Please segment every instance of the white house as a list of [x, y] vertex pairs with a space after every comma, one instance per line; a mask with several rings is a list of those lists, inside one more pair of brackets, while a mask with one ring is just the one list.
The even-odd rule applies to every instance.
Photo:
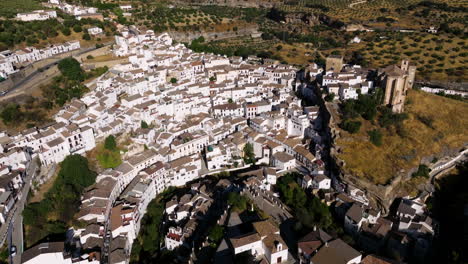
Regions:
[[183, 231], [181, 227], [170, 227], [168, 232], [165, 237], [165, 245], [168, 250], [173, 250], [178, 247], [182, 245], [184, 241]]
[[255, 257], [264, 256], [269, 263], [274, 264], [285, 262], [288, 260], [288, 248], [286, 244], [279, 234], [279, 229], [272, 223], [267, 220], [253, 223], [255, 231], [254, 232], [229, 239], [234, 251], [235, 255], [245, 252], [248, 252]]
[[94, 259], [90, 256], [85, 257], [72, 260], [71, 256], [65, 253], [64, 246], [64, 242], [46, 242], [37, 245], [25, 251], [21, 256], [21, 263], [26, 264], [41, 264], [45, 263], [52, 264], [69, 264], [73, 263], [86, 264], [96, 264], [100, 263], [98, 259]]
[[296, 167], [296, 160], [293, 156], [288, 154], [284, 152], [278, 152], [274, 154], [273, 155], [273, 164], [277, 170], [282, 171], [287, 171], [292, 169]]
[[24, 13], [18, 13], [17, 15], [17, 19], [23, 21], [37, 21], [37, 20], [41, 21], [49, 19], [56, 18], [57, 16], [56, 11], [54, 10], [35, 10], [35, 11]]
[[132, 10], [132, 5], [128, 4], [126, 5], [121, 5], [119, 6], [121, 10], [122, 9], [124, 11], [128, 11]]
[[328, 177], [322, 174], [317, 174], [319, 175], [314, 175], [312, 179], [312, 183], [311, 185], [313, 189], [321, 189], [326, 190], [330, 189], [331, 185], [331, 179]]
[[101, 28], [97, 27], [90, 27], [92, 28], [88, 28], [88, 30], [87, 30], [89, 34], [95, 36], [103, 33], [103, 30]]

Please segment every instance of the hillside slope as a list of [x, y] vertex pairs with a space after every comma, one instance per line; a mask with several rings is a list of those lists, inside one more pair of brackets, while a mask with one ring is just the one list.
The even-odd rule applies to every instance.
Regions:
[[343, 169], [348, 173], [360, 178], [364, 178], [376, 184], [386, 184], [398, 173], [419, 166], [422, 158], [464, 146], [468, 141], [468, 103], [418, 91], [410, 90], [407, 99], [406, 111], [410, 117], [402, 123], [405, 132], [403, 137], [396, 133], [394, 128], [382, 130], [383, 138], [383, 146], [377, 147], [370, 142], [367, 132], [376, 127], [368, 121], [362, 119], [363, 126], [358, 133], [352, 135], [342, 130], [342, 137], [335, 142], [342, 150], [337, 156], [347, 164]]

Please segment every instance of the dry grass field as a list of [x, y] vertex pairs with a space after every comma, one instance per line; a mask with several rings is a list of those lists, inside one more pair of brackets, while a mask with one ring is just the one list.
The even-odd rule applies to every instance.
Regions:
[[[346, 162], [346, 170], [359, 177], [365, 178], [377, 184], [385, 184], [390, 180], [401, 170], [406, 170], [418, 166], [422, 157], [440, 152], [445, 147], [459, 147], [468, 142], [468, 103], [454, 100], [418, 91], [411, 90], [407, 98], [406, 111], [410, 117], [402, 123], [407, 135], [402, 137], [392, 130], [382, 130], [383, 138], [383, 146], [377, 147], [370, 142], [366, 132], [376, 127], [368, 121], [360, 120], [363, 124], [359, 132], [353, 135], [343, 131], [343, 137], [337, 141], [337, 145], [342, 146], [343, 152], [338, 156]], [[432, 128], [421, 121], [421, 117], [432, 120]]]

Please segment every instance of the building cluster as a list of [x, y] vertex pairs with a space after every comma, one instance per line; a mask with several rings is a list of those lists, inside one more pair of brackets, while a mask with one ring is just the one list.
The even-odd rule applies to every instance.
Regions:
[[328, 95], [333, 95], [335, 100], [339, 99], [343, 101], [351, 99], [358, 99], [360, 94], [367, 94], [374, 91], [376, 85], [384, 90], [384, 99], [382, 104], [391, 108], [393, 112], [399, 113], [403, 112], [404, 103], [408, 90], [412, 88], [414, 82], [416, 71], [416, 66], [412, 65], [408, 60], [402, 60], [400, 65], [391, 65], [377, 70], [365, 69], [358, 65], [348, 65], [343, 63], [343, 57], [338, 55], [332, 55], [326, 58], [326, 66], [325, 71], [315, 65], [309, 67], [308, 71], [311, 78], [320, 82], [322, 87]]
[[190, 192], [184, 195], [179, 199], [176, 195], [172, 197], [170, 201], [166, 203], [165, 210], [165, 214], [169, 227], [164, 239], [166, 249], [173, 250], [178, 247], [184, 245], [190, 248], [191, 246], [189, 242], [198, 225], [199, 221], [206, 218], [208, 210], [213, 203], [212, 194], [207, 189], [206, 185], [202, 185], [198, 184], [192, 184]]
[[99, 264], [99, 261], [95, 261], [81, 260], [74, 257], [69, 251], [66, 247], [65, 242], [45, 242], [36, 245], [24, 252], [21, 256], [21, 263], [26, 264], [38, 264], [47, 263], [76, 264]]
[[438, 229], [438, 225], [436, 221], [430, 217], [424, 200], [425, 199], [419, 198], [411, 200], [402, 198], [395, 213], [394, 225], [397, 227], [395, 232], [391, 233], [388, 239], [388, 248], [393, 251], [398, 252], [399, 256], [404, 259], [415, 259], [419, 261], [427, 261], [426, 257], [431, 249], [433, 239]]
[[16, 17], [18, 20], [27, 22], [30, 21], [40, 21], [57, 18], [57, 14], [55, 10], [35, 10], [35, 11], [23, 13], [18, 13]]
[[416, 259], [423, 261], [431, 247], [437, 224], [427, 213], [424, 202], [420, 199], [413, 200], [403, 199], [398, 204], [398, 208], [387, 216], [382, 215], [381, 211], [373, 207], [363, 191], [348, 185], [345, 191], [340, 193], [328, 192], [323, 195], [323, 201], [333, 206], [336, 215], [344, 224], [344, 231], [351, 236], [360, 248], [370, 253], [378, 253], [383, 254], [401, 259]]
[[[369, 76], [370, 71], [369, 69], [365, 69], [358, 65], [347, 65], [343, 64], [343, 56], [331, 55], [326, 60], [326, 67], [325, 71], [321, 73], [322, 87], [330, 94], [334, 94], [336, 99], [346, 100], [351, 99], [357, 99], [359, 94], [368, 94], [374, 87], [374, 83]], [[312, 71], [311, 77], [316, 77], [316, 71]]]
[[314, 227], [314, 230], [306, 235], [297, 242], [299, 264], [325, 264], [329, 263], [342, 264], [356, 264], [361, 263], [362, 257], [361, 253], [350, 246], [342, 240], [338, 238], [334, 240], [331, 236], [321, 229]]
[[94, 7], [89, 7], [81, 6], [70, 4], [60, 0], [49, 0], [47, 4], [46, 5], [52, 8], [57, 8], [70, 15], [75, 16], [76, 20], [80, 20], [83, 18], [88, 18], [97, 19], [102, 21], [104, 19], [102, 14], [98, 13], [98, 8]]
[[[115, 55], [128, 57], [129, 62], [113, 66], [108, 72], [89, 84], [90, 92], [68, 104], [54, 116], [56, 122], [46, 127], [28, 130], [13, 138], [16, 147], [29, 147], [33, 156], [37, 154], [43, 166], [60, 162], [68, 155], [74, 153], [83, 154], [110, 135], [121, 135], [128, 138], [125, 155], [122, 164], [113, 169], [107, 169], [99, 174], [94, 185], [85, 190], [77, 219], [85, 222], [87, 227], [75, 230], [74, 240], [82, 255], [94, 260], [101, 256], [108, 257], [115, 263], [128, 259], [132, 242], [138, 233], [141, 218], [149, 201], [170, 186], [182, 186], [207, 174], [227, 169], [246, 166], [244, 149], [252, 148], [253, 159], [271, 166], [267, 173], [274, 174], [301, 166], [317, 173], [323, 170], [320, 138], [313, 128], [318, 122], [318, 107], [301, 107], [301, 100], [294, 95], [294, 83], [297, 69], [288, 65], [259, 63], [258, 59], [244, 60], [238, 56], [230, 58], [211, 54], [195, 53], [181, 44], [173, 44], [168, 34], [157, 35], [150, 31], [141, 32], [134, 26], [122, 30], [116, 38]], [[177, 205], [168, 211], [168, 218], [175, 223], [168, 235], [168, 243], [177, 244], [169, 239], [180, 237], [183, 242], [193, 222], [209, 204], [209, 199], [202, 192], [189, 194], [173, 201]], [[269, 184], [274, 179], [267, 175]], [[312, 154], [309, 148], [310, 144], [314, 146]]]
[[249, 221], [241, 218], [237, 212], [231, 211], [228, 219], [226, 223], [226, 233], [225, 237], [221, 242], [216, 252], [214, 262], [217, 263], [230, 263], [234, 259], [236, 255], [243, 254], [249, 254], [261, 263], [287, 263], [293, 259], [288, 252], [288, 247], [280, 234], [278, 226], [272, 220]]
[[329, 264], [327, 263], [341, 264], [396, 264], [401, 262], [395, 261], [378, 256], [374, 254], [370, 254], [365, 257], [358, 251], [339, 238], [334, 238], [320, 228], [314, 228], [314, 230], [306, 235], [298, 241], [297, 245], [298, 253], [297, 251], [298, 259], [300, 264]]
[[458, 95], [464, 98], [468, 98], [468, 92], [461, 90], [455, 90], [440, 88], [425, 87], [421, 87], [421, 90], [428, 93], [438, 94], [453, 95]]
[[17, 201], [22, 198], [22, 192], [25, 182], [25, 173], [31, 161], [31, 156], [29, 152], [20, 147], [8, 147], [12, 142], [10, 138], [4, 133], [0, 133], [0, 225], [4, 225], [13, 212]]
[[34, 62], [48, 58], [57, 54], [63, 53], [75, 50], [80, 49], [80, 41], [70, 41], [62, 44], [55, 44], [45, 48], [39, 49], [32, 47], [28, 47], [14, 51], [7, 50], [0, 52], [0, 77], [6, 79], [10, 75], [18, 71], [17, 67], [25, 64], [29, 64]]

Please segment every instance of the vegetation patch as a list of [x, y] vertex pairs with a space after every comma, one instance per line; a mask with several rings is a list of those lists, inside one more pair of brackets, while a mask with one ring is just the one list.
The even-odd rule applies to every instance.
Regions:
[[247, 197], [243, 196], [236, 192], [230, 192], [228, 195], [227, 201], [233, 211], [240, 213], [248, 209], [248, 205], [250, 204], [250, 200]]
[[118, 166], [122, 163], [121, 155], [120, 154], [120, 150], [117, 146], [116, 140], [114, 136], [110, 134], [105, 140], [104, 144], [99, 145], [97, 148], [97, 160], [99, 161], [99, 165], [103, 168], [105, 169], [110, 168], [114, 168]]
[[160, 263], [170, 263], [170, 261], [164, 262], [164, 257], [170, 258], [170, 256], [166, 256], [159, 251], [161, 243], [164, 241], [164, 230], [160, 230], [164, 216], [165, 204], [175, 193], [176, 188], [170, 187], [150, 202], [147, 208], [147, 211], [142, 220], [141, 225], [142, 227], [137, 237], [132, 246], [130, 262], [133, 263], [152, 263], [157, 259], [161, 261]]
[[[111, 22], [88, 19], [75, 20], [75, 18], [65, 14], [60, 14], [64, 20], [62, 24], [57, 19], [51, 19], [43, 21], [37, 21], [27, 22], [11, 20], [0, 20], [0, 50], [12, 49], [32, 45], [39, 47], [45, 47], [53, 43], [59, 43], [70, 40], [81, 39], [80, 35], [83, 35], [87, 28], [95, 26], [99, 27], [105, 30], [105, 35], [112, 36], [116, 32], [116, 28]], [[6, 2], [14, 3], [21, 2], [16, 0], [15, 1], [1, 0], [0, 4]], [[20, 0], [24, 2], [28, 0]]]
[[30, 246], [47, 237], [64, 237], [66, 229], [71, 225], [80, 205], [80, 200], [83, 190], [94, 183], [96, 178], [96, 173], [89, 169], [87, 159], [79, 155], [70, 155], [62, 162], [60, 171], [52, 186], [45, 195], [43, 200], [39, 202], [28, 204], [23, 211], [24, 222], [26, 233], [26, 244]]
[[296, 173], [288, 173], [279, 178], [276, 187], [279, 191], [282, 200], [290, 207], [294, 210], [295, 216], [299, 222], [299, 229], [305, 228], [308, 229], [312, 229], [315, 225], [324, 229], [329, 229], [333, 227], [333, 219], [329, 209], [325, 204], [321, 203], [320, 199], [314, 196], [308, 196], [304, 190], [297, 184], [296, 179], [299, 175]]

